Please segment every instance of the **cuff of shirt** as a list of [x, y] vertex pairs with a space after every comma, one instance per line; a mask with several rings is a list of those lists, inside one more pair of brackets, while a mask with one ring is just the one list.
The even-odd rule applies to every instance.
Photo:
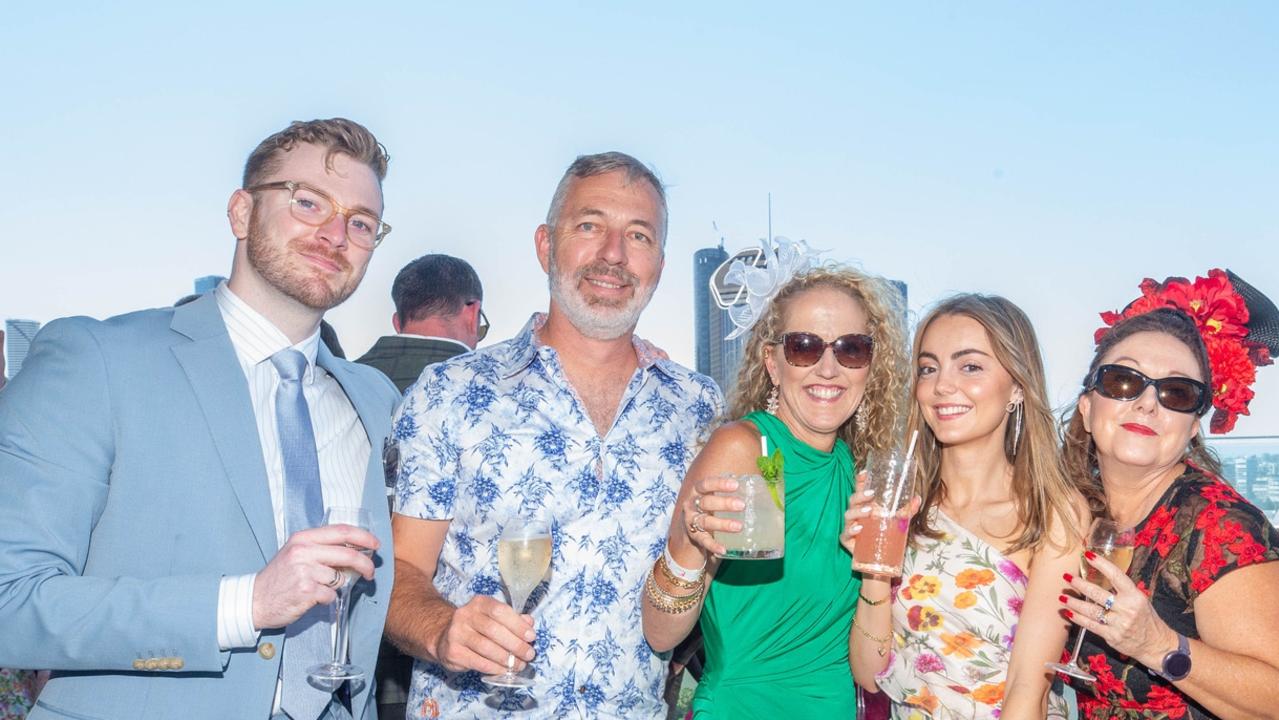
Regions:
[[258, 633], [253, 626], [252, 599], [255, 577], [254, 573], [237, 576], [225, 576], [220, 579], [217, 615], [217, 638], [220, 649], [224, 651], [235, 648], [252, 647], [257, 644]]

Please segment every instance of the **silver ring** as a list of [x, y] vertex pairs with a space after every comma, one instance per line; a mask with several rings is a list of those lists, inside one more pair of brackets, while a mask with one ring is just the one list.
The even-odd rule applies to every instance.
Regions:
[[1104, 625], [1108, 624], [1106, 617], [1107, 613], [1107, 610], [1103, 608], [1099, 612], [1096, 619], [1100, 624]]
[[699, 513], [704, 513], [701, 503], [702, 495], [698, 494], [695, 498], [693, 503], [696, 511]]
[[334, 574], [333, 579], [325, 585], [329, 587], [335, 589], [341, 585], [342, 581], [342, 576], [339, 570], [335, 568], [332, 568]]
[[689, 524], [689, 527], [694, 533], [707, 532], [699, 523], [700, 518], [706, 514], [700, 511], [694, 515]]
[[1108, 611], [1112, 609], [1116, 598], [1112, 592], [1105, 600], [1102, 605], [1105, 611]]

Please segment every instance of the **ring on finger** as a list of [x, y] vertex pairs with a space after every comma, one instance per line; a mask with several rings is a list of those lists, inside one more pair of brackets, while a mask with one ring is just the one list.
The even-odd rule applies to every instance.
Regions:
[[694, 500], [693, 504], [695, 509], [699, 513], [704, 513], [703, 509], [701, 505], [702, 495], [697, 495]]
[[1107, 616], [1107, 610], [1103, 608], [1098, 612], [1096, 620], [1103, 625], [1108, 625]]
[[335, 568], [332, 568], [333, 573], [333, 577], [326, 585], [331, 588], [335, 589], [341, 585], [342, 581], [342, 576], [339, 570]]
[[706, 514], [700, 511], [694, 515], [689, 524], [689, 529], [695, 533], [706, 532], [700, 523], [700, 519]]
[[1102, 605], [1105, 611], [1110, 611], [1113, 607], [1116, 598], [1114, 594], [1112, 593], [1105, 599]]

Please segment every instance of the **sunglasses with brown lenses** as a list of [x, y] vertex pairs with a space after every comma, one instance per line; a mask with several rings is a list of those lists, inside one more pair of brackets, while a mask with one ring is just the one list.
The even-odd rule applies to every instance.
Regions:
[[860, 369], [868, 366], [873, 356], [874, 340], [868, 334], [849, 334], [843, 335], [830, 342], [826, 342], [818, 335], [808, 332], [791, 332], [785, 334], [775, 342], [782, 346], [784, 356], [788, 364], [797, 367], [809, 367], [819, 363], [828, 346], [832, 349], [835, 358], [841, 366], [851, 369]]

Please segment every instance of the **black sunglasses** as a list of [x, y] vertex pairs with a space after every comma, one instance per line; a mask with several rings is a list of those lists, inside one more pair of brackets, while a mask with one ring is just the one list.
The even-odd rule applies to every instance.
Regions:
[[1115, 400], [1130, 401], [1137, 399], [1149, 385], [1155, 386], [1158, 403], [1170, 411], [1203, 415], [1211, 406], [1211, 394], [1207, 384], [1187, 377], [1171, 377], [1153, 379], [1130, 367], [1112, 364], [1099, 366], [1088, 387], [1104, 397]]
[[832, 348], [835, 358], [839, 364], [846, 368], [857, 369], [867, 367], [872, 360], [874, 343], [873, 338], [864, 334], [845, 334], [828, 343], [816, 334], [807, 332], [792, 332], [784, 334], [777, 342], [782, 345], [785, 359], [790, 365], [798, 367], [811, 367], [820, 361], [827, 347]]

